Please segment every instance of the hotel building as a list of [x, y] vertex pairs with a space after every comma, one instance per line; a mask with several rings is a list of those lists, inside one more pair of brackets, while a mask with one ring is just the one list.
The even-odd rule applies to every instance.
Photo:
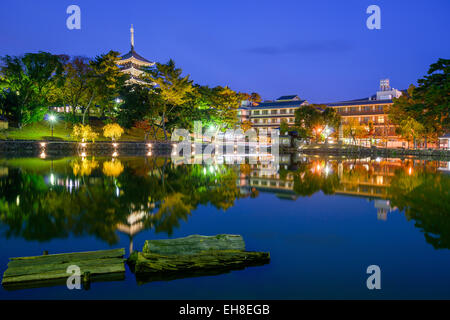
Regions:
[[309, 103], [305, 100], [301, 100], [297, 95], [292, 95], [288, 96], [283, 96], [273, 101], [265, 101], [256, 106], [250, 107], [243, 107], [239, 110], [241, 113], [241, 119], [244, 118], [251, 121], [253, 127], [257, 130], [265, 129], [270, 130], [275, 129], [279, 129], [281, 122], [285, 121], [290, 125], [294, 125], [295, 119], [295, 110]]
[[[390, 147], [405, 147], [407, 142], [403, 140], [395, 133], [395, 126], [389, 121], [388, 114], [389, 107], [393, 104], [393, 98], [397, 98], [402, 95], [402, 91], [390, 87], [389, 83], [389, 79], [384, 79], [380, 81], [380, 90], [374, 95], [367, 98], [326, 104], [327, 106], [335, 109], [341, 116], [343, 125], [353, 118], [357, 120], [359, 124], [367, 125], [371, 122], [374, 129], [373, 135], [371, 137], [373, 143], [379, 145]], [[343, 138], [342, 125], [339, 131], [339, 139], [346, 141], [349, 138]], [[365, 143], [370, 144], [369, 138], [365, 139], [360, 139], [359, 143]]]

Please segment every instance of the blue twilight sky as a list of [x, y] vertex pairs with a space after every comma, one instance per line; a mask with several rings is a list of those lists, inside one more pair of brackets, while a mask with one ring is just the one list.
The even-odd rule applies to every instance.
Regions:
[[[0, 55], [18, 55], [28, 52], [45, 51], [92, 57], [112, 49], [124, 53], [129, 50], [130, 24], [134, 23], [136, 51], [149, 60], [164, 62], [171, 58], [197, 83], [211, 85], [227, 85], [239, 91], [260, 93], [263, 99], [273, 99], [285, 94], [296, 94], [313, 103], [328, 102], [367, 97], [378, 89], [379, 79], [389, 77], [394, 88], [403, 89], [425, 74], [429, 65], [439, 58], [450, 58], [450, 20], [447, 15], [450, 11], [450, 0], [346, 0], [336, 1], [314, 0], [279, 1], [251, 0], [198, 0], [182, 1], [160, 0], [133, 1], [73, 0], [28, 0], [2, 0], [0, 6]], [[67, 30], [66, 25], [66, 9], [72, 3], [81, 7], [81, 30]], [[376, 3], [381, 9], [381, 30], [366, 29], [366, 7]]]

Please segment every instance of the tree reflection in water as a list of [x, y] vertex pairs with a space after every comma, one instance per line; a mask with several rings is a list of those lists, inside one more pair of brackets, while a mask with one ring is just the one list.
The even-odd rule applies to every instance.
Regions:
[[180, 220], [186, 221], [197, 205], [210, 203], [217, 208], [225, 210], [232, 206], [237, 198], [242, 197], [236, 185], [237, 174], [232, 167], [220, 166], [209, 167], [207, 171], [200, 165], [175, 166], [171, 164], [169, 159], [156, 158], [150, 159], [133, 159], [129, 161], [90, 159], [83, 158], [68, 160], [73, 172], [53, 170], [35, 173], [21, 167], [9, 167], [8, 176], [0, 178], [0, 216], [3, 232], [6, 237], [21, 237], [27, 240], [47, 241], [56, 238], [64, 238], [72, 234], [76, 236], [93, 235], [110, 244], [118, 243], [117, 229], [130, 235], [131, 239], [139, 231], [152, 228], [157, 232], [164, 232], [170, 235], [179, 225]]
[[130, 235], [130, 250], [134, 235], [143, 230], [152, 229], [156, 232], [171, 235], [182, 221], [187, 221], [194, 210], [200, 205], [210, 204], [221, 210], [226, 210], [234, 205], [236, 200], [243, 197], [257, 197], [260, 192], [289, 193], [292, 197], [311, 196], [316, 193], [359, 196], [386, 202], [386, 206], [379, 207], [379, 217], [386, 219], [386, 211], [395, 208], [405, 212], [407, 218], [415, 221], [415, 226], [424, 232], [426, 241], [436, 249], [450, 248], [450, 175], [438, 172], [439, 162], [429, 161], [390, 159], [358, 159], [344, 160], [309, 158], [297, 162], [294, 169], [283, 168], [268, 174], [259, 165], [175, 165], [167, 158], [125, 158], [121, 159], [83, 158], [66, 158], [61, 160], [49, 161], [32, 159], [25, 161], [2, 160], [2, 165], [9, 169], [0, 178], [0, 228], [5, 237], [21, 237], [27, 240], [48, 241], [54, 238], [65, 238], [72, 234], [76, 236], [92, 235], [110, 244], [119, 242], [117, 230]]

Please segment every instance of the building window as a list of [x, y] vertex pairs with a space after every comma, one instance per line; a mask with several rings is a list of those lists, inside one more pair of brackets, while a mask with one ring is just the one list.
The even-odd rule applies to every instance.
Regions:
[[384, 124], [382, 123], [386, 122], [384, 121], [384, 117], [383, 116], [379, 116], [378, 119], [378, 123]]
[[256, 110], [251, 112], [255, 115], [259, 115], [260, 113], [260, 111], [258, 110]]
[[262, 115], [268, 115], [268, 110], [263, 110], [262, 113]]
[[277, 114], [278, 110], [271, 110], [271, 113], [272, 115]]

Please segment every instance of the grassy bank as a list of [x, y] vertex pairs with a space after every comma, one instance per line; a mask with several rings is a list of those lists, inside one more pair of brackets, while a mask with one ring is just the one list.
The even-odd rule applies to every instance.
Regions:
[[[51, 128], [46, 120], [41, 122], [31, 124], [21, 129], [15, 128], [10, 128], [5, 131], [0, 131], [0, 140], [51, 140]], [[72, 129], [72, 125], [63, 122], [59, 122], [54, 125], [53, 140], [69, 141], [73, 140], [71, 136]], [[140, 141], [144, 140], [145, 136], [144, 130], [137, 128], [132, 128], [130, 129], [126, 129], [120, 140], [125, 141]], [[97, 141], [110, 141], [110, 139], [103, 137], [102, 130], [104, 123], [101, 121], [91, 121], [90, 124], [94, 130], [99, 134]]]

